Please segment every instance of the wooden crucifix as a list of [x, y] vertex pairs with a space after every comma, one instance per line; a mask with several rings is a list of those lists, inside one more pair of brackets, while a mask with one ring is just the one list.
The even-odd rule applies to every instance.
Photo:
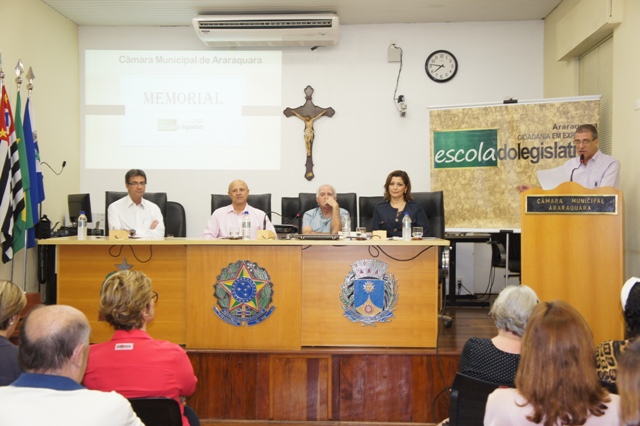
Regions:
[[283, 111], [284, 115], [288, 117], [295, 116], [303, 120], [305, 125], [304, 132], [304, 137], [306, 148], [306, 168], [305, 177], [309, 182], [314, 178], [312, 154], [312, 150], [315, 134], [313, 125], [316, 120], [323, 116], [332, 117], [335, 113], [334, 108], [322, 108], [313, 104], [312, 97], [314, 90], [310, 85], [304, 89], [306, 102], [301, 106], [294, 109], [288, 107]]

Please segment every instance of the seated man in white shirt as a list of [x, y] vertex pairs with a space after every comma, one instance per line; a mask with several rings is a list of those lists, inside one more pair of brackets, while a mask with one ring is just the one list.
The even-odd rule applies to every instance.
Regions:
[[87, 389], [80, 384], [86, 369], [89, 352], [90, 325], [85, 315], [75, 308], [63, 305], [52, 305], [32, 310], [26, 317], [21, 327], [19, 345], [19, 361], [25, 372], [16, 380], [8, 386], [0, 387], [0, 425], [126, 426], [145, 426], [134, 412], [128, 400], [116, 392], [103, 392]]
[[244, 181], [238, 179], [231, 182], [228, 189], [228, 194], [231, 199], [231, 204], [217, 209], [213, 213], [209, 219], [203, 233], [202, 238], [207, 239], [228, 238], [234, 234], [233, 237], [241, 235], [242, 223], [242, 218], [247, 211], [251, 220], [250, 235], [250, 239], [256, 239], [258, 230], [269, 230], [276, 234], [275, 229], [265, 212], [253, 207], [248, 204], [249, 189], [247, 185]]
[[165, 233], [165, 227], [163, 217], [159, 207], [154, 203], [143, 198], [146, 189], [147, 181], [145, 172], [139, 169], [130, 169], [125, 176], [125, 183], [128, 193], [128, 195], [112, 203], [108, 209], [109, 230], [126, 230], [130, 232], [132, 236], [143, 238], [163, 238]]

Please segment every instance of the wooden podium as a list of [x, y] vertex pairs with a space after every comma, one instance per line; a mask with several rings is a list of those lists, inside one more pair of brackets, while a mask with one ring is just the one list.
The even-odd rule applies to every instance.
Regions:
[[531, 189], [521, 194], [522, 260], [522, 283], [533, 288], [541, 301], [563, 300], [569, 303], [583, 315], [591, 328], [596, 345], [603, 340], [622, 339], [624, 334], [624, 322], [619, 294], [624, 281], [623, 230], [623, 202], [622, 193], [612, 187], [588, 189], [574, 182], [566, 182], [552, 190]]

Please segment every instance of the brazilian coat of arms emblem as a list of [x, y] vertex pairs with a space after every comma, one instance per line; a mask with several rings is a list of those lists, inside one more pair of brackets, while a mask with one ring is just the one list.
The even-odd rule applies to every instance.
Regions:
[[378, 260], [365, 259], [354, 262], [351, 266], [352, 270], [347, 275], [341, 288], [340, 297], [345, 316], [352, 322], [360, 322], [364, 325], [370, 325], [375, 326], [375, 322], [389, 322], [394, 316], [393, 311], [398, 298], [397, 283], [393, 275], [387, 275], [388, 264]]
[[273, 313], [275, 306], [271, 306], [273, 291], [273, 285], [266, 270], [260, 267], [254, 262], [238, 260], [222, 270], [214, 286], [214, 294], [217, 300], [217, 305], [212, 308], [218, 317], [230, 325], [239, 326], [252, 326], [260, 323], [266, 319]]

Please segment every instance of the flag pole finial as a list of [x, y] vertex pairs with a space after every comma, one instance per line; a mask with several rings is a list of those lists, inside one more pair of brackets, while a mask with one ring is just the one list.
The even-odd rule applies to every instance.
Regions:
[[32, 67], [29, 67], [26, 77], [28, 81], [29, 82], [27, 87], [30, 95], [34, 87], [33, 82], [35, 79], [35, 75], [32, 69]]
[[16, 79], [15, 79], [18, 89], [19, 89], [22, 82], [22, 78], [21, 77], [24, 72], [24, 68], [22, 63], [20, 59], [15, 67]]

